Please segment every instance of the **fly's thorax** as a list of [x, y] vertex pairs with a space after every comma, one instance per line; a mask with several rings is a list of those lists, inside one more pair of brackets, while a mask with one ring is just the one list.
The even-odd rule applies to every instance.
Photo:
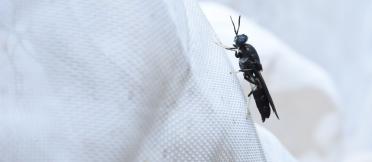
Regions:
[[239, 67], [242, 69], [246, 69], [249, 65], [249, 58], [247, 57], [240, 57], [239, 60]]

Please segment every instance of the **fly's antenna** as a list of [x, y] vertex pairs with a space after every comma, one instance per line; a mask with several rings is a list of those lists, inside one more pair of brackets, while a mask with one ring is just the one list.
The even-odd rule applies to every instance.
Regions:
[[239, 14], [238, 23], [238, 28], [236, 29], [234, 22], [231, 16], [230, 17], [232, 23], [234, 28], [234, 32], [237, 36], [238, 35], [240, 27], [240, 23], [241, 17]]
[[239, 33], [240, 25], [241, 16], [239, 14], [238, 23], [238, 28], [236, 32], [237, 35]]
[[[234, 29], [234, 32], [237, 36], [238, 33], [236, 29], [235, 25], [231, 16], [230, 15], [230, 19], [233, 25]], [[239, 20], [240, 20], [240, 19], [239, 18]]]

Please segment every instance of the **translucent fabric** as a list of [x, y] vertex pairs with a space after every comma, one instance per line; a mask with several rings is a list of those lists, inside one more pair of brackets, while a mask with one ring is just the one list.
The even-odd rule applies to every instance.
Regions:
[[[37, 161], [97, 161], [101, 162], [130, 161], [146, 162], [183, 161], [249, 161], [253, 162], [266, 161], [272, 152], [268, 153], [263, 151], [252, 120], [247, 114], [247, 104], [237, 78], [230, 73], [233, 69], [223, 49], [213, 44], [217, 40], [211, 27], [199, 8], [198, 3], [192, 0], [176, 1], [157, 0], [151, 1], [130, 0], [126, 1], [55, 1], [33, 0], [16, 1], [0, 0], [0, 161], [32, 162]], [[270, 133], [264, 131], [261, 141], [271, 142], [263, 144], [264, 148], [285, 150]]]

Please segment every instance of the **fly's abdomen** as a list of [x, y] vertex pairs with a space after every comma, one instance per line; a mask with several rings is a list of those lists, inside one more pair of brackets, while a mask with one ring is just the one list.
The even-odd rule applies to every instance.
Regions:
[[261, 115], [262, 121], [264, 122], [266, 118], [269, 118], [270, 114], [270, 107], [269, 103], [270, 103], [269, 99], [263, 87], [256, 87], [258, 88], [253, 91], [253, 95], [258, 109]]

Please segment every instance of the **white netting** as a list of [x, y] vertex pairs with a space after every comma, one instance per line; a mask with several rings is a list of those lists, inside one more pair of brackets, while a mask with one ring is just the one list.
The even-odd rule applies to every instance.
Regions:
[[0, 6], [0, 161], [138, 161], [142, 162], [167, 161], [266, 161], [253, 124], [250, 118], [246, 119], [246, 103], [237, 78], [229, 73], [233, 70], [223, 50], [214, 44], [215, 38], [211, 28], [202, 14], [196, 2], [188, 0], [175, 2], [158, 0], [154, 1], [52, 1], [33, 0], [15, 1], [1, 0]]

